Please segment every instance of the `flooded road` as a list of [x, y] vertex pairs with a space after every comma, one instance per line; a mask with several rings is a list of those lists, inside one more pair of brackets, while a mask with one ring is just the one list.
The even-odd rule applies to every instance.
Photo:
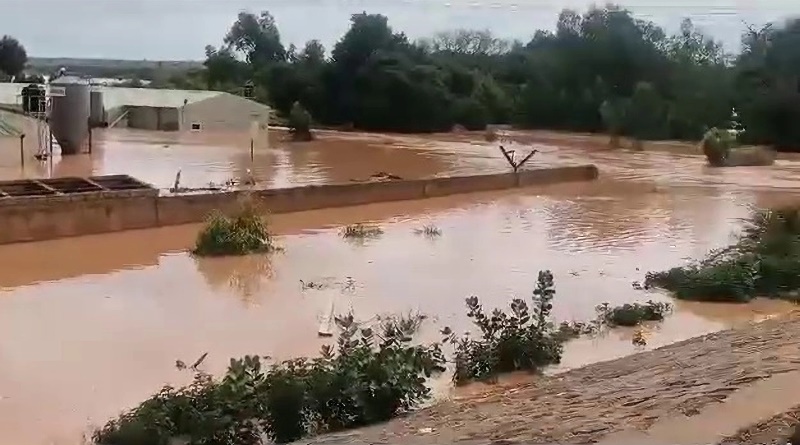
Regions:
[[[257, 353], [281, 359], [316, 353], [322, 342], [317, 335], [320, 320], [333, 304], [338, 314], [352, 309], [358, 319], [371, 320], [375, 315], [418, 311], [429, 316], [420, 334], [423, 340], [438, 340], [438, 328], [468, 329], [463, 298], [476, 294], [486, 307], [506, 307], [511, 298], [530, 296], [539, 270], [552, 269], [556, 280], [554, 316], [558, 321], [591, 319], [597, 304], [669, 299], [664, 294], [639, 292], [631, 285], [647, 271], [671, 267], [726, 243], [750, 205], [770, 205], [800, 198], [800, 163], [786, 160], [770, 168], [707, 171], [701, 158], [665, 153], [632, 153], [537, 145], [541, 152], [533, 160], [542, 166], [596, 162], [603, 180], [583, 183], [273, 216], [272, 225], [285, 252], [267, 257], [196, 259], [188, 254], [199, 226], [184, 226], [0, 247], [0, 319], [0, 438], [14, 444], [78, 443], [83, 432], [143, 400], [165, 383], [186, 384], [191, 376], [174, 368], [176, 359], [191, 362], [207, 351], [204, 370], [221, 373], [231, 357]], [[305, 183], [338, 182], [384, 170], [407, 178], [504, 170], [506, 166], [495, 146], [466, 136], [404, 137], [323, 134], [315, 143], [293, 147], [276, 142], [258, 156], [254, 173], [262, 183], [277, 186]], [[250, 148], [225, 148], [222, 141], [156, 140], [144, 133], [121, 132], [102, 142], [92, 157], [65, 159], [53, 167], [63, 174], [129, 173], [164, 188], [170, 185], [178, 168], [185, 182], [200, 185], [246, 172]], [[758, 301], [748, 305], [713, 305], [679, 302], [672, 317], [648, 330], [648, 349], [787, 311], [789, 305], [774, 301]], [[636, 352], [627, 329], [598, 338], [578, 340], [567, 345], [563, 363], [554, 372]], [[340, 226], [367, 220], [380, 224], [386, 233], [376, 239], [354, 244], [339, 237]], [[429, 239], [414, 232], [427, 223], [439, 227], [443, 235]], [[324, 283], [325, 290], [304, 289], [301, 282]], [[14, 167], [2, 163], [0, 173], [13, 177]], [[532, 147], [509, 143], [523, 154]], [[439, 395], [447, 396], [446, 385], [438, 381]]]

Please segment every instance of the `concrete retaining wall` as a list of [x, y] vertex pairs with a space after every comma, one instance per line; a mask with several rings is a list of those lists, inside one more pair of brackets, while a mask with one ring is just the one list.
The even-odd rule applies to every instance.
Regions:
[[158, 222], [155, 204], [157, 198], [151, 194], [137, 191], [127, 192], [93, 193], [59, 196], [46, 196], [23, 198], [0, 198], [0, 244], [5, 244], [28, 241], [35, 241], [91, 234], [157, 227]]
[[[51, 239], [65, 237], [202, 222], [210, 212], [217, 210], [227, 213], [236, 209], [241, 192], [153, 197], [151, 191], [93, 193], [59, 196], [13, 198], [0, 198], [0, 244]], [[508, 189], [523, 186], [592, 180], [598, 178], [598, 169], [593, 165], [530, 170], [517, 173], [381, 182], [340, 184], [260, 190], [253, 194], [263, 207], [273, 213], [286, 213], [327, 208], [352, 206], [380, 202], [401, 201], [475, 192]]]

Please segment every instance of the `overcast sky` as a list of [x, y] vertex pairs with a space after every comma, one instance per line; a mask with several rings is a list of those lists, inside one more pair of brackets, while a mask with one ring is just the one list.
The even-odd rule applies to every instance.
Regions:
[[[582, 0], [503, 0], [483, 1], [461, 0], [111, 0], [0, 0], [0, 34], [11, 34], [23, 43], [31, 56], [50, 57], [94, 57], [128, 59], [173, 60], [202, 59], [205, 44], [218, 44], [240, 10], [268, 10], [275, 16], [285, 44], [294, 43], [300, 47], [308, 39], [319, 38], [328, 49], [347, 29], [350, 14], [363, 11], [386, 14], [394, 29], [403, 31], [413, 38], [423, 37], [445, 29], [462, 28], [490, 29], [498, 36], [526, 40], [538, 29], [554, 29], [558, 11], [565, 7], [584, 9], [593, 2]], [[630, 0], [620, 3], [642, 18], [649, 18], [673, 33], [683, 17], [690, 17], [705, 30], [724, 42], [728, 50], [737, 50], [744, 22], [761, 24], [792, 15], [800, 15], [800, 1], [796, 0]]]

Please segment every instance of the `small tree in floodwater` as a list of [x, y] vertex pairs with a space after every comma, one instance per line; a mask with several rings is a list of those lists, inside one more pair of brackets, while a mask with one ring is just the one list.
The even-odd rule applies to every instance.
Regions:
[[198, 235], [193, 253], [199, 256], [215, 256], [244, 255], [252, 253], [276, 251], [266, 222], [261, 216], [251, 197], [246, 197], [240, 204], [240, 208], [231, 218], [219, 212], [215, 212], [210, 215], [204, 228]]
[[297, 101], [295, 101], [291, 109], [288, 122], [291, 134], [294, 141], [309, 141], [313, 140], [313, 135], [311, 132], [311, 127], [312, 119], [310, 113]]
[[537, 372], [548, 365], [559, 363], [563, 350], [563, 337], [555, 327], [550, 317], [555, 291], [552, 272], [540, 270], [536, 287], [531, 298], [531, 307], [523, 299], [512, 299], [510, 314], [495, 308], [490, 314], [484, 310], [477, 297], [473, 296], [466, 299], [468, 316], [479, 329], [482, 334], [476, 340], [467, 336], [457, 338], [448, 327], [443, 332], [446, 342], [451, 342], [455, 347], [455, 367], [453, 379], [456, 384], [463, 384], [473, 380], [485, 380], [494, 378], [498, 374], [520, 370]]
[[601, 104], [599, 111], [609, 136], [609, 145], [614, 148], [618, 148], [620, 144], [620, 137], [624, 129], [626, 118], [627, 100], [619, 98], [611, 98], [606, 100]]

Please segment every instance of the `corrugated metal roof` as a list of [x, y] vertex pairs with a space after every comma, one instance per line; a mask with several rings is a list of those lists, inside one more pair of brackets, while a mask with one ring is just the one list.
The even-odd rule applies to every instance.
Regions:
[[[223, 93], [216, 91], [205, 91], [135, 88], [110, 87], [106, 86], [97, 86], [93, 89], [102, 91], [105, 108], [110, 109], [126, 106], [142, 106], [175, 108], [183, 106], [184, 102], [193, 103], [214, 97]], [[16, 105], [21, 102], [20, 98], [21, 90], [28, 84], [12, 83], [0, 83], [0, 104], [9, 105]]]
[[176, 90], [162, 89], [132, 88], [110, 87], [94, 87], [103, 92], [103, 101], [106, 109], [110, 109], [125, 106], [144, 106], [155, 107], [178, 108], [184, 105], [184, 100], [187, 103], [193, 103], [214, 97], [223, 93], [214, 91]]
[[0, 110], [0, 136], [10, 137], [11, 136], [19, 136], [22, 132], [14, 123], [16, 115], [15, 114]]

